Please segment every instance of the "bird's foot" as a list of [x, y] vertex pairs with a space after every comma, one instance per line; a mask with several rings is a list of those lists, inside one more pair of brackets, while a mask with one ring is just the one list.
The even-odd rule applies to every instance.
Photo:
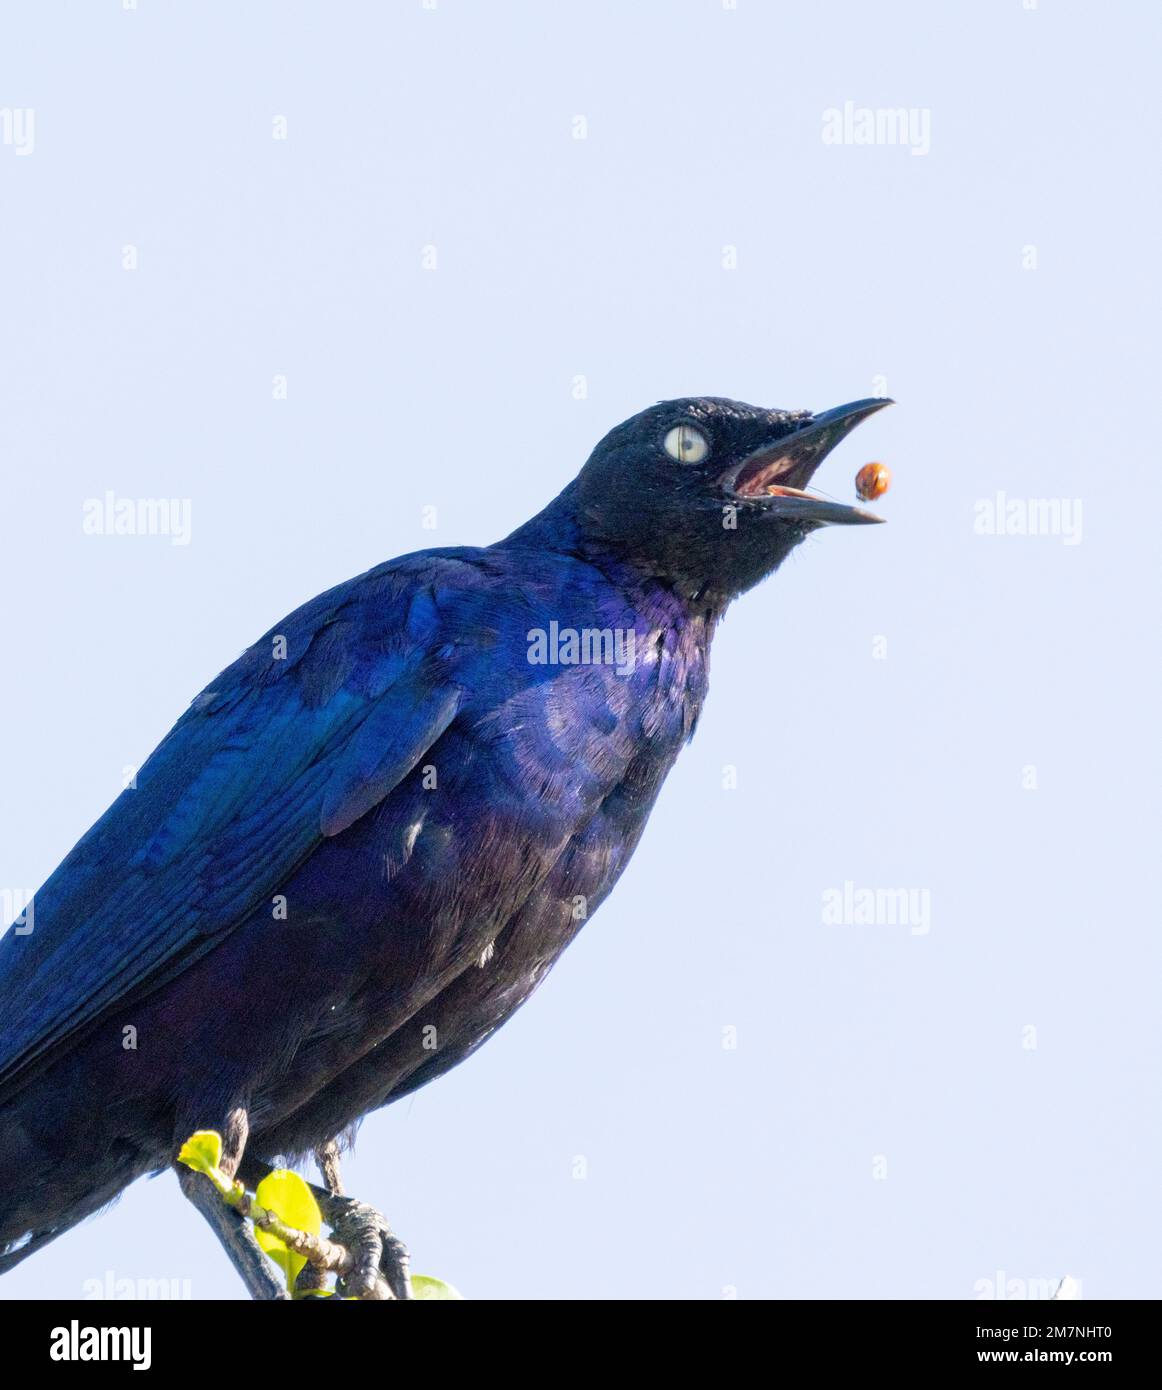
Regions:
[[347, 1196], [329, 1194], [318, 1198], [324, 1217], [331, 1229], [334, 1240], [348, 1249], [352, 1257], [352, 1267], [337, 1278], [336, 1295], [364, 1300], [413, 1299], [413, 1294], [409, 1274], [409, 1257], [407, 1249], [391, 1229], [383, 1215], [374, 1208]]
[[[324, 1220], [330, 1228], [333, 1241], [350, 1252], [350, 1264], [337, 1276], [335, 1292], [339, 1296], [371, 1301], [414, 1298], [409, 1273], [410, 1258], [407, 1249], [391, 1229], [385, 1217], [378, 1210], [343, 1193], [337, 1144], [332, 1140], [319, 1146], [315, 1156], [327, 1187], [310, 1186]], [[271, 1170], [269, 1165], [247, 1155], [240, 1166], [239, 1175], [254, 1188]], [[309, 1265], [298, 1280], [298, 1288], [302, 1291], [321, 1286], [322, 1282]]]

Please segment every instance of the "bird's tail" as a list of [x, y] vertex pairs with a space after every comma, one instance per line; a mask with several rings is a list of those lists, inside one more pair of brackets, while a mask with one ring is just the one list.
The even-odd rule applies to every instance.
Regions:
[[[123, 1190], [140, 1173], [136, 1172], [120, 1172], [83, 1192], [72, 1194], [62, 1202], [57, 1199], [59, 1194], [38, 1184], [34, 1175], [29, 1175], [23, 1196], [14, 1201], [10, 1190], [5, 1190], [0, 1197], [0, 1276], [7, 1273], [25, 1260], [80, 1223], [114, 1204]], [[32, 1218], [33, 1207], [37, 1214]]]
[[68, 1224], [36, 1232], [29, 1232], [24, 1236], [0, 1248], [0, 1275], [5, 1274], [29, 1256], [35, 1253], [76, 1223], [72, 1222]]
[[21, 1185], [15, 1194], [9, 1186], [0, 1194], [0, 1275], [4, 1274], [86, 1219], [113, 1204], [126, 1184], [120, 1174], [82, 1192], [73, 1191], [66, 1195], [58, 1189], [37, 1182], [35, 1173], [26, 1173], [20, 1181]]
[[57, 1124], [46, 1124], [47, 1099], [36, 1081], [0, 1105], [0, 1275], [5, 1273], [86, 1218], [109, 1206], [126, 1186], [143, 1173], [159, 1166], [157, 1155], [132, 1142], [100, 1135], [99, 1126], [68, 1122], [69, 1115], [57, 1116]]

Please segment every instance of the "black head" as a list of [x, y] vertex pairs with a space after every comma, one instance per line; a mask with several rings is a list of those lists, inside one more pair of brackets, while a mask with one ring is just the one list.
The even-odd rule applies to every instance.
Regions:
[[689, 592], [712, 592], [729, 598], [747, 589], [774, 570], [797, 543], [820, 526], [877, 522], [881, 519], [864, 510], [823, 499], [804, 490], [821, 461], [856, 424], [891, 402], [885, 398], [865, 399], [818, 414], [770, 410], [722, 398], [689, 398], [659, 403], [617, 426], [598, 444], [569, 491], [583, 533], [625, 559]]

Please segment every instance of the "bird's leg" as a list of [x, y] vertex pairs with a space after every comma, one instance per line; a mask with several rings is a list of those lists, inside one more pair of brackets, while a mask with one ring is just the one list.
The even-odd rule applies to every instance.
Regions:
[[[316, 1149], [316, 1157], [327, 1186], [322, 1188], [309, 1184], [336, 1242], [345, 1246], [353, 1257], [354, 1267], [337, 1280], [336, 1292], [368, 1301], [388, 1299], [410, 1300], [414, 1297], [409, 1275], [410, 1258], [407, 1249], [391, 1229], [385, 1217], [376, 1209], [343, 1194], [337, 1146], [334, 1139]], [[272, 1170], [261, 1161], [248, 1156], [240, 1167], [240, 1175], [248, 1185], [255, 1185]]]
[[[184, 1194], [207, 1220], [252, 1298], [256, 1300], [286, 1300], [289, 1296], [274, 1273], [272, 1265], [259, 1246], [249, 1223], [232, 1208], [228, 1206], [206, 1176], [180, 1164], [175, 1164], [179, 1183]], [[229, 1115], [223, 1134], [223, 1154], [219, 1165], [230, 1177], [234, 1176], [239, 1165], [248, 1129], [245, 1111], [237, 1109]]]
[[[338, 1142], [333, 1138], [319, 1145], [315, 1150], [314, 1157], [323, 1179], [325, 1188], [332, 1196], [342, 1195], [343, 1191], [340, 1167]], [[326, 1285], [326, 1272], [308, 1263], [301, 1271], [296, 1281], [296, 1290], [302, 1292], [325, 1289]]]
[[405, 1246], [394, 1234], [382, 1214], [365, 1204], [352, 1201], [345, 1196], [341, 1173], [338, 1141], [333, 1138], [316, 1147], [315, 1158], [330, 1198], [328, 1219], [336, 1236], [342, 1240], [345, 1231], [357, 1260], [356, 1269], [342, 1280], [347, 1291], [366, 1290], [355, 1296], [380, 1299], [382, 1292], [374, 1290], [385, 1281], [392, 1297], [409, 1300], [413, 1297], [409, 1275], [409, 1256]]
[[332, 1138], [319, 1145], [315, 1151], [315, 1160], [322, 1176], [325, 1188], [333, 1196], [344, 1196], [340, 1166], [338, 1141]]

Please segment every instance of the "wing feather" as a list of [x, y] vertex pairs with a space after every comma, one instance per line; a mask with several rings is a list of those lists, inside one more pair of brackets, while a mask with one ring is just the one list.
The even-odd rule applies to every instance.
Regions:
[[427, 556], [424, 566], [395, 561], [311, 601], [251, 648], [199, 696], [139, 771], [137, 780], [87, 833], [33, 899], [33, 931], [1, 940], [0, 1093], [103, 1013], [182, 971], [269, 898], [325, 836], [339, 834], [384, 799], [455, 719], [462, 693], [442, 674], [433, 571], [464, 565]]

